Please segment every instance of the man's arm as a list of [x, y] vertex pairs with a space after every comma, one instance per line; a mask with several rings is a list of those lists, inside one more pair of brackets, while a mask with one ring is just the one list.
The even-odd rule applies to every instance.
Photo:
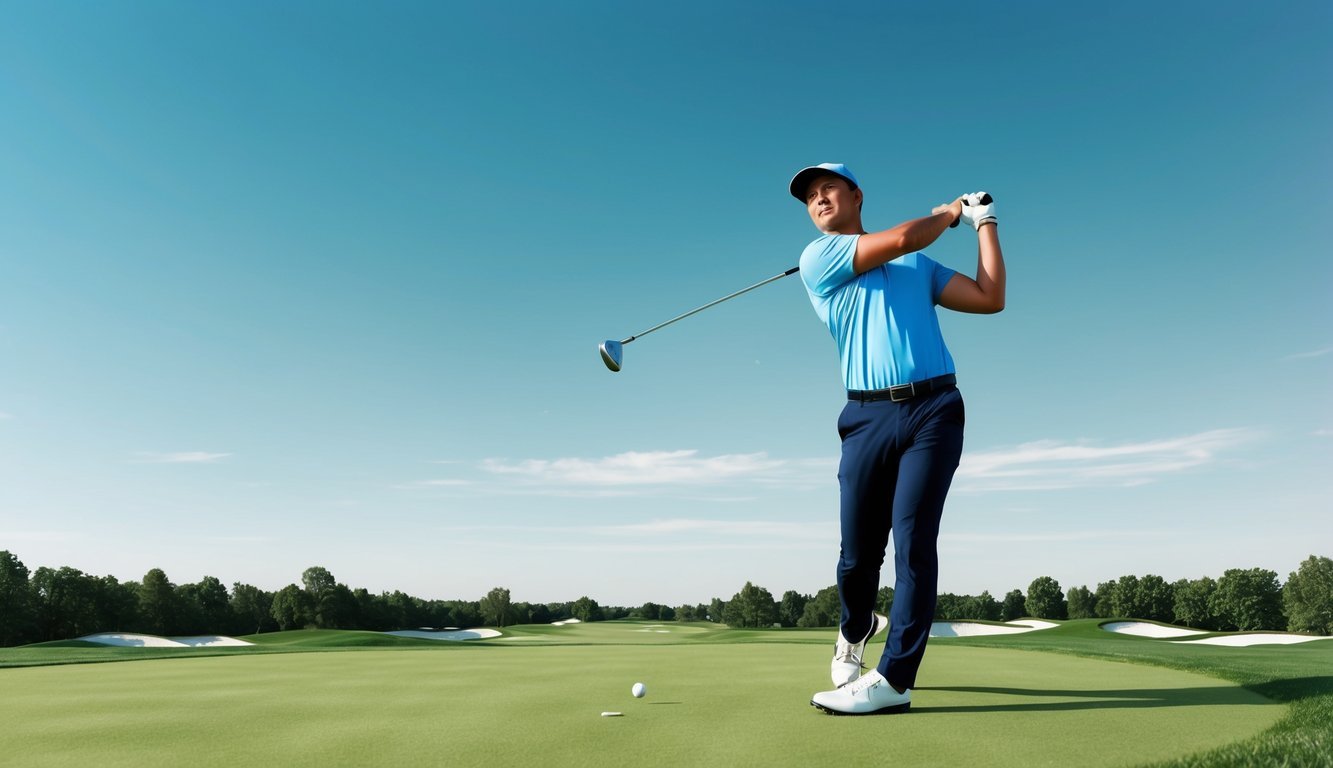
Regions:
[[853, 262], [854, 271], [858, 275], [887, 263], [903, 255], [923, 250], [935, 242], [942, 233], [960, 217], [962, 209], [962, 197], [951, 203], [937, 207], [931, 215], [906, 222], [884, 231], [865, 234], [859, 238]]
[[960, 273], [955, 274], [941, 291], [938, 303], [945, 308], [961, 312], [985, 314], [997, 313], [1005, 308], [1006, 273], [996, 225], [991, 222], [982, 224], [978, 232], [979, 247], [977, 276], [974, 280]]

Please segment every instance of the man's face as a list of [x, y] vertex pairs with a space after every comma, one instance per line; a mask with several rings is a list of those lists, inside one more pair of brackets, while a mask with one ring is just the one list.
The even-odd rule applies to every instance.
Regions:
[[859, 220], [859, 213], [862, 196], [860, 189], [852, 190], [848, 180], [835, 175], [823, 175], [812, 180], [806, 190], [806, 199], [807, 209], [812, 221], [819, 230], [827, 233], [840, 232], [844, 229], [854, 228]]

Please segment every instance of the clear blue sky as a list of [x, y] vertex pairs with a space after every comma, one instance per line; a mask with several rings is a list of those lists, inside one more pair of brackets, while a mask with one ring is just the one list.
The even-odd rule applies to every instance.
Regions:
[[[621, 374], [605, 370], [595, 348], [790, 267], [816, 231], [784, 186], [796, 168], [825, 160], [849, 163], [864, 184], [866, 225], [883, 229], [975, 188], [995, 194], [1010, 279], [1004, 314], [942, 318], [969, 410], [966, 452], [943, 523], [941, 591], [999, 594], [1049, 574], [1066, 587], [1155, 572], [1171, 580], [1260, 566], [1285, 577], [1309, 554], [1333, 555], [1333, 278], [1327, 234], [1333, 127], [1333, 7], [1326, 2], [1258, 4], [874, 3], [837, 5], [683, 3], [47, 3], [9, 3], [0, 33], [0, 543], [31, 567], [68, 565], [128, 581], [158, 566], [177, 584], [211, 575], [276, 590], [320, 564], [349, 586], [468, 600], [505, 585], [516, 600], [693, 603], [733, 594], [749, 579], [773, 591], [814, 592], [835, 580], [837, 417], [842, 402], [835, 346], [792, 277], [628, 345]], [[975, 269], [975, 235], [957, 228], [928, 251], [949, 267]]]

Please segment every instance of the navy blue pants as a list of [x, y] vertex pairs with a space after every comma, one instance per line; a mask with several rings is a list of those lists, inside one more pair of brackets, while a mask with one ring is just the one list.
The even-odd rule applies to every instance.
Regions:
[[864, 637], [872, 625], [874, 607], [890, 534], [893, 538], [895, 580], [888, 638], [877, 669], [893, 686], [912, 689], [923, 656], [936, 605], [938, 564], [937, 541], [944, 502], [962, 452], [965, 405], [956, 387], [905, 401], [848, 402], [837, 423], [842, 442], [839, 478], [841, 493], [841, 550], [837, 572], [837, 583], [842, 604], [841, 630], [852, 641]]

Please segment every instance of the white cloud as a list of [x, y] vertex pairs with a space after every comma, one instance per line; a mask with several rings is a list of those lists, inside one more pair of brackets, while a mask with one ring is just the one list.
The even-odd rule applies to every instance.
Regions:
[[1242, 429], [1221, 429], [1175, 438], [1102, 446], [1084, 440], [1074, 443], [1046, 440], [1022, 444], [1015, 447], [965, 454], [957, 473], [958, 489], [968, 491], [1019, 490], [1050, 490], [1081, 487], [1142, 485], [1164, 476], [1202, 467], [1219, 462], [1219, 454], [1254, 439], [1255, 433]]
[[1038, 531], [995, 533], [953, 533], [945, 532], [940, 534], [941, 541], [971, 543], [1003, 544], [1090, 541], [1100, 540], [1123, 539], [1164, 538], [1179, 536], [1178, 532], [1161, 530], [1077, 530], [1073, 531]]
[[580, 551], [603, 552], [612, 547], [617, 552], [678, 552], [699, 551], [825, 549], [836, 544], [837, 534], [836, 522], [805, 523], [765, 520], [732, 520], [673, 518], [621, 525], [469, 525], [444, 527], [439, 530], [471, 540], [486, 542], [502, 541], [506, 549], [539, 549], [543, 551]]
[[12, 414], [5, 412], [0, 412], [0, 420], [7, 420], [13, 418]]
[[577, 486], [601, 488], [666, 485], [708, 485], [739, 481], [773, 482], [782, 479], [783, 472], [793, 463], [769, 458], [766, 453], [736, 454], [701, 457], [696, 449], [670, 451], [629, 452], [597, 459], [569, 458], [512, 462], [501, 459], [487, 459], [481, 463], [481, 469], [494, 476], [522, 483], [549, 486]]
[[1291, 354], [1282, 358], [1283, 361], [1288, 360], [1311, 359], [1325, 356], [1333, 352], [1333, 346], [1327, 346], [1322, 348], [1305, 352]]
[[227, 453], [215, 453], [195, 451], [191, 452], [139, 452], [135, 454], [137, 463], [215, 463], [233, 454]]
[[460, 479], [433, 479], [429, 480], [422, 480], [404, 484], [393, 486], [394, 488], [405, 489], [438, 488], [445, 488], [467, 486], [472, 484], [471, 481]]

